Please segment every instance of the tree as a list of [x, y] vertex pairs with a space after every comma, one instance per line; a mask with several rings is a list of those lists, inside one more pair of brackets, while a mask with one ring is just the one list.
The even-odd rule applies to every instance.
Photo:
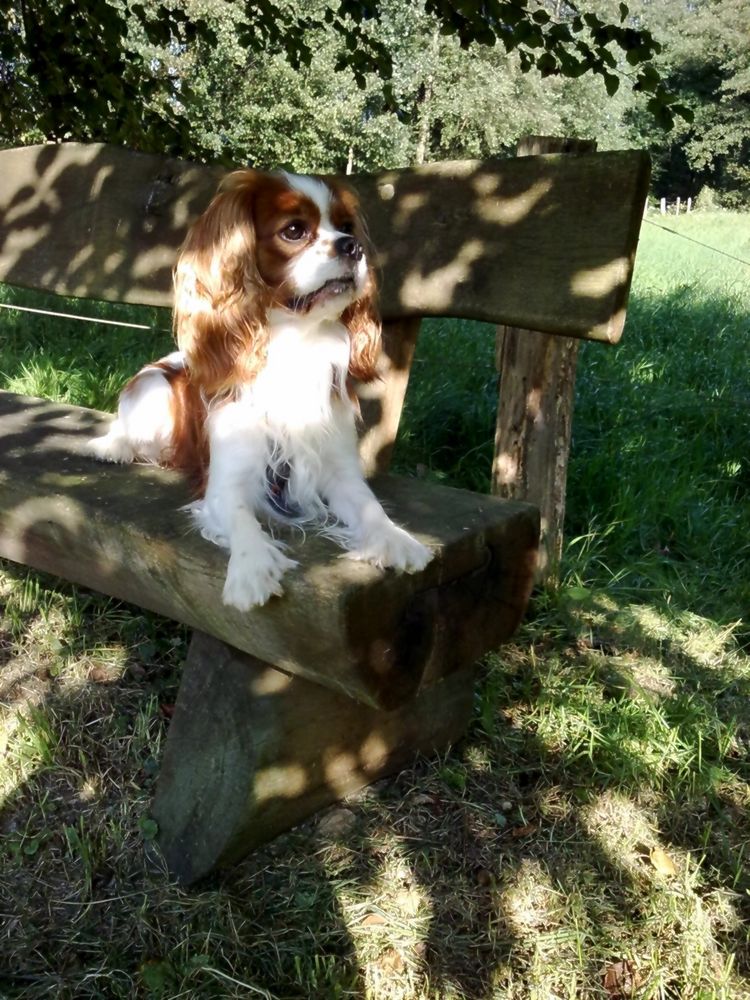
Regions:
[[[247, 56], [281, 56], [292, 68], [309, 67], [315, 55], [310, 41], [329, 28], [335, 40], [334, 71], [346, 71], [371, 98], [375, 79], [382, 103], [403, 118], [410, 110], [399, 104], [391, 51], [382, 34], [387, 17], [388, 0], [339, 0], [276, 4], [268, 0], [0, 0], [0, 14], [7, 30], [0, 36], [0, 113], [4, 141], [22, 141], [28, 137], [100, 139], [140, 148], [184, 153], [190, 150], [190, 118], [194, 96], [182, 77], [170, 69], [171, 58], [149, 58], [149, 47], [177, 56], [197, 45], [217, 45], [216, 12], [222, 5], [230, 10], [237, 41]], [[433, 19], [439, 34], [455, 38], [464, 50], [477, 43], [516, 54], [521, 71], [537, 70], [543, 77], [576, 78], [585, 74], [600, 75], [610, 95], [619, 88], [618, 50], [635, 70], [634, 87], [648, 93], [648, 109], [664, 124], [670, 124], [679, 107], [664, 86], [652, 62], [660, 47], [647, 29], [627, 24], [628, 8], [621, 2], [614, 23], [591, 11], [581, 12], [571, 3], [558, 0], [548, 8], [535, 0], [423, 0], [425, 14]]]
[[660, 71], [680, 100], [693, 111], [691, 121], [680, 121], [668, 137], [654, 132], [645, 114], [634, 112], [634, 126], [644, 142], [651, 146], [654, 163], [654, 182], [657, 194], [694, 196], [706, 185], [720, 192], [723, 203], [729, 206], [747, 205], [750, 198], [750, 7], [745, 0], [660, 0], [658, 5], [646, 0], [635, 0], [633, 14], [648, 20], [655, 33], [664, 43], [658, 62]]

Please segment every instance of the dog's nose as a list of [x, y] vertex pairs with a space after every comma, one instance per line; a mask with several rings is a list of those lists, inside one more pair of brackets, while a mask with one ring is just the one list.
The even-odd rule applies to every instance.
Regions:
[[335, 240], [334, 246], [336, 251], [339, 256], [348, 257], [358, 262], [362, 259], [364, 252], [362, 245], [352, 236], [348, 235], [343, 235]]

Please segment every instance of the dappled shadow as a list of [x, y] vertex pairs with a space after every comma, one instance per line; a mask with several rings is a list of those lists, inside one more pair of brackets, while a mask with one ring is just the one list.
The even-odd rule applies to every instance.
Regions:
[[164, 306], [171, 306], [171, 276], [177, 251], [190, 223], [208, 203], [223, 169], [201, 166], [97, 144], [53, 144], [4, 151], [0, 155], [3, 172], [0, 200], [0, 279], [12, 284], [43, 289], [70, 296]]
[[[382, 307], [385, 317], [432, 315], [465, 316], [545, 331], [616, 340], [621, 330], [649, 169], [647, 154], [635, 151], [583, 155], [539, 156], [493, 162], [464, 162], [348, 178], [360, 194], [383, 274]], [[171, 304], [171, 268], [188, 225], [207, 203], [223, 170], [99, 145], [64, 144], [0, 151], [0, 281], [74, 296], [159, 305]]]
[[223, 604], [221, 596], [228, 555], [192, 530], [181, 508], [190, 499], [182, 476], [152, 467], [102, 465], [84, 453], [85, 441], [105, 425], [102, 414], [0, 392], [4, 460], [0, 478], [4, 505], [0, 517], [0, 553], [17, 561], [48, 571], [194, 626], [270, 662], [381, 707], [400, 705], [426, 678], [433, 680], [475, 659], [512, 633], [521, 617], [530, 591], [538, 527], [534, 509], [460, 491], [426, 487], [390, 478], [375, 483], [376, 492], [397, 518], [436, 548], [436, 556], [420, 574], [397, 574], [342, 557], [340, 548], [314, 532], [288, 539], [299, 567], [285, 579], [286, 596], [243, 614]]
[[[658, 919], [665, 935], [684, 933], [682, 903], [694, 896], [695, 913], [710, 904], [705, 887], [690, 888], [697, 863], [711, 873], [711, 892], [726, 894], [724, 913], [713, 931], [720, 952], [703, 952], [708, 975], [720, 979], [726, 955], [734, 953], [739, 977], [750, 973], [746, 948], [747, 886], [739, 855], [747, 819], [708, 776], [721, 754], [705, 740], [705, 785], [681, 779], [684, 796], [669, 791], [670, 775], [650, 769], [622, 740], [616, 717], [598, 713], [592, 754], [571, 743], [554, 746], [519, 719], [531, 705], [576, 712], [581, 707], [536, 671], [531, 659], [494, 665], [482, 684], [470, 738], [437, 764], [424, 760], [347, 804], [350, 823], [337, 833], [309, 821], [187, 892], [168, 884], [158, 858], [137, 828], [155, 775], [152, 754], [167, 722], [154, 713], [150, 741], [138, 743], [138, 709], [154, 689], [167, 700], [178, 679], [124, 676], [112, 685], [78, 689], [49, 700], [60, 741], [55, 772], [31, 774], [4, 809], [4, 829], [20, 850], [2, 880], [3, 910], [18, 923], [14, 947], [0, 964], [10, 996], [40, 997], [56, 983], [61, 996], [94, 996], [102, 966], [90, 943], [107, 926], [110, 952], [105, 973], [113, 995], [127, 997], [151, 965], [197, 996], [236, 995], [206, 972], [210, 967], [276, 997], [327, 999], [339, 990], [360, 998], [387, 989], [417, 992], [422, 982], [445, 995], [488, 1000], [507, 988], [522, 996], [545, 983], [554, 991], [554, 964], [576, 968], [579, 996], [600, 995], [603, 968], [639, 952], [640, 934]], [[576, 641], [571, 625], [571, 644], [559, 669], [586, 677], [599, 668], [603, 699], [638, 699], [622, 662], [623, 639], [601, 637], [587, 650]], [[285, 679], [279, 673], [277, 691], [254, 692], [262, 703], [242, 726], [244, 702], [225, 697], [227, 714], [194, 734], [209, 755], [224, 737], [228, 757], [234, 742], [264, 744], [263, 716], [272, 716]], [[707, 669], [679, 652], [682, 690], [655, 696], [668, 719], [678, 698], [704, 697], [707, 707], [732, 673]], [[640, 954], [639, 974], [644, 987], [658, 983], [667, 995], [682, 996], [690, 984], [675, 969], [652, 966]], [[654, 846], [668, 851], [679, 869], [675, 878], [656, 874], [648, 856]], [[221, 837], [240, 796], [224, 810], [212, 790], [205, 808], [214, 807], [214, 833]], [[280, 750], [285, 765], [316, 735], [289, 732]], [[665, 651], [635, 627], [627, 632], [634, 656]], [[205, 687], [226, 681], [224, 661], [202, 662]], [[334, 699], [320, 705], [318, 729], [340, 726]], [[294, 784], [294, 774], [270, 773], [264, 776], [272, 812], [274, 786]], [[701, 819], [707, 808], [722, 829], [708, 837]], [[47, 831], [37, 850], [22, 853], [41, 828]], [[321, 773], [335, 764], [331, 756], [309, 764]], [[98, 770], [107, 774], [104, 790], [92, 779]], [[67, 830], [80, 830], [86, 854]], [[342, 726], [342, 753], [353, 747]], [[72, 784], [65, 797], [55, 782]], [[679, 730], [679, 710], [669, 723]], [[606, 831], [611, 816], [617, 833]]]
[[[353, 180], [361, 194], [384, 273], [383, 304], [385, 315], [470, 315], [538, 329], [616, 339], [621, 324], [647, 171], [642, 155], [605, 154], [594, 159], [531, 158], [520, 163], [467, 165]], [[371, 780], [384, 760], [400, 767], [419, 745], [428, 750], [458, 738], [474, 695], [468, 677], [457, 671], [426, 692], [426, 701], [386, 714], [308, 684], [309, 694], [285, 695], [287, 685], [306, 686], [262, 664], [253, 682], [245, 660], [215, 642], [191, 662], [192, 683], [178, 708], [163, 775], [177, 773], [170, 801], [161, 804], [163, 825], [190, 825], [224, 842], [206, 848], [224, 862], [239, 857], [247, 844], [347, 791], [347, 781]], [[10, 479], [19, 479], [8, 536], [13, 558], [39, 565], [211, 632], [271, 660], [276, 652], [274, 636], [284, 629], [282, 601], [250, 616], [217, 615], [226, 556], [194, 536], [187, 537], [175, 511], [186, 498], [181, 482], [150, 469], [94, 468], [78, 447], [91, 432], [85, 415], [66, 432], [67, 410], [36, 405], [12, 427], [12, 407], [3, 413]], [[16, 187], [0, 228], [4, 280], [70, 294], [165, 305], [170, 296], [169, 275], [178, 243], [215, 186], [217, 172], [91, 146], [1, 153], [2, 162], [18, 159], [7, 175]], [[495, 881], [512, 876], [534, 852], [552, 866], [555, 852], [533, 830], [514, 836], [481, 816], [504, 790], [520, 810], [534, 805], [534, 779], [487, 782], [481, 767], [469, 768], [469, 791], [479, 810], [461, 795], [437, 793], [404, 836], [404, 860], [429, 909], [421, 966], [437, 984], [456, 984], [466, 997], [488, 998], [523, 941], [523, 924], [515, 921]], [[316, 567], [289, 580], [297, 617], [288, 631], [287, 665], [304, 675], [313, 656], [325, 664], [334, 687], [355, 677], [366, 700], [404, 699], [430, 671], [421, 644], [437, 632], [449, 662], [457, 625], [466, 638], [453, 666], [480, 651], [471, 646], [505, 634], [526, 601], [532, 545], [528, 531], [521, 539], [520, 577], [508, 579], [499, 592], [483, 584], [509, 575], [502, 558], [488, 575], [492, 561], [513, 539], [458, 546], [457, 564], [465, 575], [478, 574], [464, 601], [449, 602], [432, 618], [433, 594], [412, 618], [414, 603], [386, 579], [342, 645], [366, 635], [368, 649], [355, 670], [336, 676], [342, 644], [341, 624], [320, 581], [339, 565], [338, 551], [323, 540], [307, 540]], [[312, 833], [308, 826], [188, 894], [160, 916], [176, 937], [200, 910], [204, 947], [211, 947], [215, 890], [232, 898], [230, 923], [244, 947], [239, 969], [287, 995], [328, 997], [343, 982], [352, 996], [365, 995], [360, 959], [327, 861], [308, 857]], [[297, 889], [287, 870], [298, 871], [301, 857], [314, 879], [316, 904], [304, 926], [293, 927], [309, 950], [345, 970], [333, 979], [323, 970], [311, 991], [313, 970], [303, 979], [282, 918]], [[101, 933], [95, 905], [107, 906], [114, 878], [144, 884], [137, 838], [130, 833], [125, 872], [102, 866], [77, 904], [78, 970], [85, 972], [85, 934]], [[361, 866], [350, 869], [349, 881], [368, 892], [381, 872], [383, 827], [374, 826], [361, 840]], [[383, 647], [402, 636], [417, 655], [383, 659]], [[423, 591], [446, 590], [437, 564], [420, 580]], [[398, 805], [379, 818], [398, 838], [404, 832]], [[436, 512], [411, 507], [412, 527], [435, 525]], [[260, 795], [268, 829], [255, 831], [252, 795]], [[620, 878], [617, 866], [588, 844], [606, 877]], [[114, 541], [112, 522], [132, 523], [137, 509], [139, 526]], [[275, 953], [280, 982], [269, 982], [263, 964]], [[586, 840], [586, 832], [573, 816], [563, 833]], [[110, 929], [123, 920], [119, 902], [106, 911]], [[128, 772], [122, 784], [148, 786], [144, 774]], [[39, 968], [31, 951], [14, 975]], [[37, 470], [24, 459], [37, 450], [48, 456]], [[116, 514], [102, 534], [96, 509]], [[76, 715], [74, 697], [59, 707], [65, 718]], [[140, 916], [154, 903], [152, 893], [142, 892]], [[598, 203], [595, 222], [582, 208], [590, 199]], [[371, 570], [349, 565], [355, 584]], [[445, 822], [445, 840], [435, 829], [439, 809]], [[410, 667], [377, 674], [381, 663]], [[273, 866], [279, 869], [275, 886], [265, 891]], [[180, 801], [179, 771], [188, 771]], [[74, 811], [64, 825], [75, 828], [79, 817]], [[289, 809], [298, 791], [302, 811]], [[101, 804], [111, 809], [115, 789]], [[173, 867], [182, 847], [177, 834]], [[218, 668], [233, 671], [234, 685]], [[185, 879], [202, 874], [185, 867]]]
[[[496, 729], [490, 742], [477, 728], [463, 754], [464, 768], [447, 762], [441, 789], [427, 765], [421, 769], [431, 782], [412, 781], [412, 800], [392, 801], [393, 825], [412, 880], [419, 885], [427, 910], [424, 958], [431, 980], [455, 988], [459, 995], [484, 1000], [523, 978], [527, 988], [553, 962], [572, 960], [580, 975], [577, 996], [596, 996], [605, 967], [638, 952], [641, 930], [656, 920], [676, 932], [688, 918], [674, 906], [674, 898], [692, 899], [697, 924], [707, 924], [702, 899], [723, 897], [713, 932], [724, 955], [705, 954], [718, 979], [728, 954], [742, 976], [750, 975], [750, 956], [746, 935], [749, 881], [742, 859], [748, 836], [747, 795], [733, 795], [719, 769], [736, 767], [741, 782], [750, 778], [748, 747], [727, 751], [712, 715], [714, 698], [721, 689], [738, 686], [731, 670], [710, 670], [681, 652], [679, 661], [667, 656], [676, 683], [672, 694], [645, 693], [631, 678], [619, 688], [607, 663], [617, 650], [587, 651], [575, 641], [559, 670], [587, 680], [598, 661], [603, 683], [586, 687], [591, 705], [579, 705], [567, 685], [538, 675], [533, 654], [513, 670], [495, 666], [493, 712], [481, 713]], [[664, 739], [678, 739], [696, 751], [683, 770], [672, 772], [640, 755], [635, 704], [651, 697], [654, 712], [664, 719]], [[564, 731], [539, 739], [532, 725], [515, 722], [533, 707], [560, 719], [580, 717], [584, 728], [579, 741]], [[658, 983], [669, 995], [684, 996], [692, 983], [655, 961], [640, 963], [639, 980], [644, 987]], [[651, 637], [634, 629], [628, 633], [634, 663], [655, 648]], [[650, 854], [659, 847], [674, 858], [676, 872], [657, 874]], [[737, 701], [716, 713], [725, 724], [736, 718]], [[621, 699], [621, 711], [597, 710], [601, 699]], [[378, 856], [377, 834], [367, 846]], [[549, 975], [549, 990], [564, 985]], [[707, 873], [696, 881], [696, 863]], [[642, 744], [654, 750], [653, 735]], [[376, 865], [369, 886], [378, 883]]]
[[637, 152], [525, 157], [494, 162], [435, 163], [422, 168], [349, 178], [361, 196], [383, 272], [382, 308], [385, 316], [424, 315], [472, 318], [548, 332], [616, 341], [621, 333], [642, 207], [648, 181], [648, 159]]

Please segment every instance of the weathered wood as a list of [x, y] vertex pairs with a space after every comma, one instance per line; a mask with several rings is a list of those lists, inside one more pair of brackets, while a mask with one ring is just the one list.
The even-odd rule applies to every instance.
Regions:
[[[493, 494], [510, 499], [522, 499], [536, 504], [540, 508], [541, 522], [540, 548], [536, 576], [538, 582], [555, 580], [562, 554], [568, 458], [570, 447], [578, 349], [579, 341], [530, 330], [502, 326], [497, 329], [497, 361], [500, 383], [491, 487]], [[597, 147], [594, 141], [529, 135], [518, 142], [517, 155], [523, 157], [543, 153], [593, 153]]]
[[500, 385], [492, 476], [492, 493], [497, 496], [535, 503], [540, 509], [540, 549], [535, 578], [538, 582], [556, 579], [562, 551], [568, 457], [570, 447], [578, 342], [531, 331], [503, 327], [499, 359]]
[[[432, 315], [470, 317], [548, 332], [615, 342], [621, 335], [640, 221], [648, 184], [649, 159], [642, 151], [623, 151], [571, 156], [536, 156], [502, 161], [441, 163], [348, 178], [360, 194], [383, 276], [381, 303], [386, 318]], [[0, 151], [0, 280], [68, 295], [167, 306], [171, 304], [171, 268], [188, 225], [206, 205], [223, 170], [99, 145], [61, 144]]]
[[383, 350], [379, 367], [380, 380], [360, 386], [359, 393], [364, 431], [360, 439], [360, 456], [365, 473], [368, 477], [387, 472], [390, 466], [421, 321], [417, 317], [383, 323]]
[[[220, 603], [227, 555], [192, 531], [179, 508], [189, 498], [182, 478], [153, 467], [100, 466], [82, 453], [82, 444], [110, 419], [94, 412], [0, 392], [0, 554], [164, 614], [198, 629], [188, 656], [153, 808], [171, 871], [187, 883], [227, 863], [331, 801], [410, 762], [415, 752], [442, 750], [461, 735], [471, 712], [474, 660], [512, 634], [523, 613], [532, 584], [539, 528], [537, 509], [532, 506], [391, 477], [378, 478], [373, 486], [393, 516], [434, 548], [437, 556], [422, 574], [400, 576], [341, 558], [340, 549], [321, 537], [289, 538], [300, 567], [285, 579], [285, 595], [245, 615]], [[494, 163], [454, 163], [348, 178], [360, 193], [383, 281], [381, 302], [386, 319], [383, 379], [364, 394], [362, 452], [369, 470], [384, 471], [390, 458], [422, 315], [469, 317], [578, 337], [617, 341], [622, 329], [648, 175], [648, 156], [639, 152], [589, 154], [534, 156]], [[171, 306], [171, 268], [186, 230], [209, 200], [224, 170], [102, 146], [69, 144], [0, 151], [0, 280], [78, 297]], [[505, 388], [510, 377], [526, 378], [523, 420], [530, 419], [537, 376], [513, 374], [523, 343], [506, 340]], [[561, 366], [545, 346], [535, 365], [549, 375]], [[524, 475], [541, 478], [525, 459]]]
[[331, 802], [411, 763], [418, 751], [426, 754], [444, 750], [462, 735], [471, 716], [474, 673], [470, 667], [422, 690], [408, 705], [388, 713], [362, 704], [303, 679], [282, 672], [199, 632], [193, 638], [170, 728], [152, 810], [159, 827], [159, 842], [171, 872], [184, 883], [193, 882], [217, 867], [225, 866]]
[[244, 614], [221, 604], [227, 554], [189, 529], [188, 517], [177, 509], [189, 499], [182, 477], [153, 467], [102, 465], [81, 454], [81, 445], [110, 419], [92, 411], [0, 392], [0, 555], [153, 610], [216, 636], [270, 663], [381, 708], [403, 704], [426, 680], [433, 681], [470, 663], [512, 634], [525, 608], [531, 586], [538, 534], [538, 516], [534, 507], [395, 477], [376, 479], [374, 488], [394, 517], [436, 550], [435, 558], [422, 573], [401, 575], [343, 558], [334, 543], [313, 534], [288, 538], [299, 567], [285, 577], [285, 596]]

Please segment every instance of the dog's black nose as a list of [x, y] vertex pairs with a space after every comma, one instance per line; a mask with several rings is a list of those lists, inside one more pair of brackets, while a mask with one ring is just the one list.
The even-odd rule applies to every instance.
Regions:
[[351, 258], [356, 261], [362, 260], [364, 252], [363, 248], [359, 242], [351, 235], [343, 235], [335, 240], [334, 246], [338, 255]]

